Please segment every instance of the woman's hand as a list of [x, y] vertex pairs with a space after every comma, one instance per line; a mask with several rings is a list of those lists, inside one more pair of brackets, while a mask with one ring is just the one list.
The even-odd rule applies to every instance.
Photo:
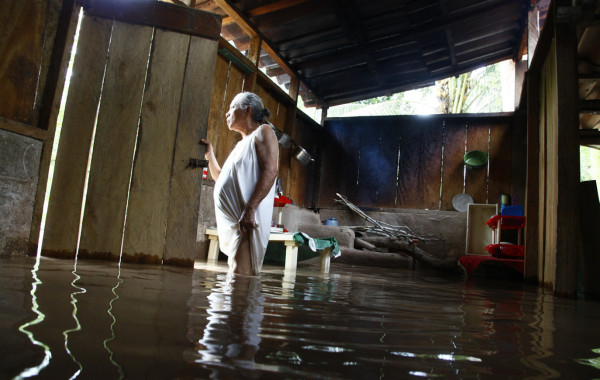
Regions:
[[207, 140], [203, 138], [200, 140], [200, 144], [205, 144], [206, 146], [205, 152], [204, 156], [207, 161], [208, 159], [210, 173], [212, 178], [216, 181], [218, 178], [221, 171], [221, 168], [218, 163], [214, 153], [214, 149], [212, 144]]
[[206, 146], [204, 157], [208, 160], [210, 159], [210, 155], [213, 154], [214, 150], [211, 142], [203, 138], [202, 138], [200, 142], [201, 144], [205, 144]]
[[243, 212], [241, 217], [239, 221], [239, 226], [242, 233], [245, 233], [257, 227], [256, 219], [255, 218], [255, 214], [256, 210], [252, 208], [247, 205]]

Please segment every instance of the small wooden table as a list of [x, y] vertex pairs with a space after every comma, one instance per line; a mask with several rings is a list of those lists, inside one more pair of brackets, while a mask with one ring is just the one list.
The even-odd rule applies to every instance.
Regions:
[[[297, 267], [298, 250], [299, 244], [294, 239], [294, 233], [285, 233], [274, 232], [270, 233], [269, 242], [283, 242], [286, 247], [285, 269], [296, 269]], [[219, 252], [219, 247], [217, 230], [212, 228], [207, 228], [205, 232], [207, 235], [210, 241], [208, 253], [207, 262], [212, 262], [217, 261]], [[326, 273], [329, 272], [330, 260], [330, 249], [322, 251], [321, 256], [321, 270]]]

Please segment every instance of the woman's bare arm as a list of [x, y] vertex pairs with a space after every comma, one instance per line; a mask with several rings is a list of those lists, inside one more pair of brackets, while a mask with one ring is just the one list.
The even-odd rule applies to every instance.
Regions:
[[252, 195], [248, 202], [240, 220], [240, 227], [247, 230], [255, 227], [255, 212], [262, 200], [267, 196], [273, 185], [277, 176], [278, 160], [278, 142], [273, 129], [268, 125], [264, 124], [259, 127], [255, 142], [259, 165], [261, 171], [260, 176]]
[[205, 139], [201, 139], [201, 143], [206, 145], [205, 155], [205, 159], [208, 160], [210, 173], [212, 178], [216, 181], [220, 175], [221, 169], [220, 165], [219, 165], [215, 155], [214, 154], [214, 150], [212, 145], [209, 141]]

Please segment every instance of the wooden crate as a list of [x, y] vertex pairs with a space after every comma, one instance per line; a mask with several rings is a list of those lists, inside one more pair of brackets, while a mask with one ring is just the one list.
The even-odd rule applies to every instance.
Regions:
[[498, 213], [498, 204], [469, 204], [467, 212], [466, 245], [466, 255], [490, 255], [485, 249], [486, 246], [493, 243], [493, 230], [484, 224], [489, 218]]

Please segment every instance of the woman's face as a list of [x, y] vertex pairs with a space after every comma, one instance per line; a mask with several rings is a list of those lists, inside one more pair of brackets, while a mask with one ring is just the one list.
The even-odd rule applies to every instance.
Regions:
[[238, 101], [234, 97], [234, 99], [231, 103], [229, 110], [226, 114], [227, 125], [230, 130], [237, 130], [241, 127], [246, 124], [245, 120], [247, 112], [243, 109]]

